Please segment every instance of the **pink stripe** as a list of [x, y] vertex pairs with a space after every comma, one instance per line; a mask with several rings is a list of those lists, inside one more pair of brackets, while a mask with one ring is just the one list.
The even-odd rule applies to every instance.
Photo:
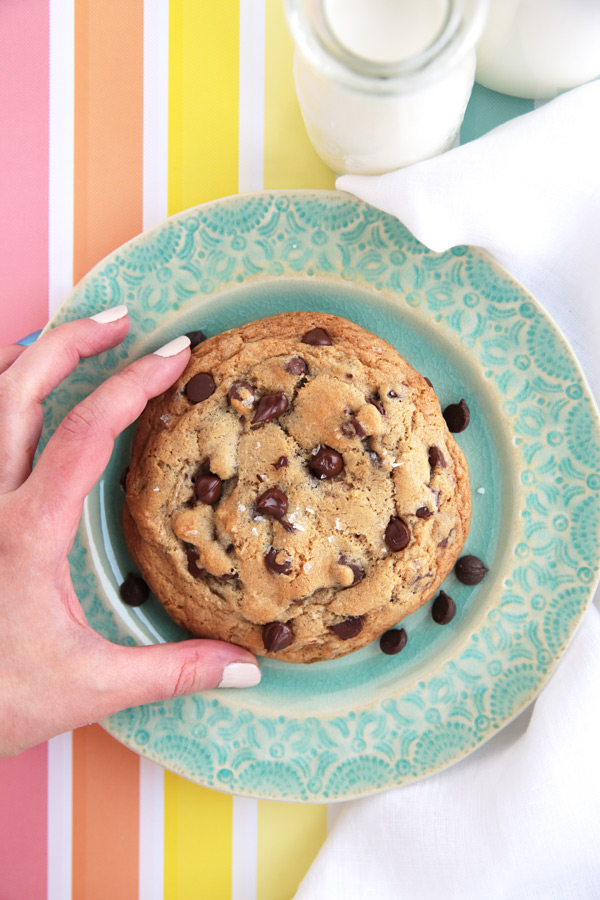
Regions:
[[47, 892], [47, 744], [43, 743], [17, 756], [0, 761], [0, 895], [3, 900], [44, 900]]
[[0, 345], [16, 340], [44, 325], [48, 316], [48, 163], [49, 117], [49, 0], [0, 2], [0, 197]]

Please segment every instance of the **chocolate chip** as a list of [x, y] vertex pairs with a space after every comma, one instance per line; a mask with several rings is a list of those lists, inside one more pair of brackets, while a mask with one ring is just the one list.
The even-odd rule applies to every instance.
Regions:
[[190, 345], [192, 349], [198, 345], [206, 340], [206, 335], [201, 330], [197, 330], [186, 333], [186, 335], [190, 341]]
[[278, 459], [273, 465], [277, 470], [288, 466], [288, 457], [282, 454]]
[[127, 476], [128, 476], [130, 466], [127, 466], [123, 471], [121, 475], [119, 483], [122, 490], [126, 491]]
[[227, 582], [231, 581], [236, 578], [236, 573], [231, 572], [220, 575], [213, 576], [220, 582]]
[[392, 516], [389, 521], [388, 525], [386, 529], [384, 538], [387, 545], [394, 552], [402, 550], [409, 544], [410, 538], [410, 530], [404, 521], [400, 517]]
[[439, 447], [433, 446], [429, 448], [428, 454], [429, 464], [431, 468], [435, 468], [437, 465], [441, 468], [446, 468], [446, 462], [442, 452]]
[[309, 461], [308, 465], [311, 470], [322, 479], [329, 479], [335, 477], [342, 471], [344, 464], [342, 456], [335, 450], [329, 447], [319, 445], [316, 452]]
[[195, 493], [196, 497], [200, 502], [211, 505], [217, 502], [221, 494], [222, 483], [220, 478], [213, 474], [201, 475], [195, 478]]
[[295, 376], [300, 376], [305, 374], [308, 368], [305, 360], [299, 357], [292, 357], [288, 362], [285, 367], [286, 371], [291, 374]]
[[284, 623], [277, 622], [273, 622], [263, 626], [262, 633], [263, 643], [264, 647], [267, 652], [276, 652], [286, 648], [292, 644], [294, 640], [294, 635], [290, 626]]
[[380, 641], [380, 648], [385, 654], [392, 655], [399, 653], [406, 645], [407, 641], [407, 634], [404, 628], [399, 629], [390, 629], [381, 636]]
[[432, 515], [432, 511], [431, 511], [426, 507], [424, 506], [417, 509], [415, 515], [420, 518], [424, 519], [428, 518]]
[[431, 381], [428, 377], [423, 376], [426, 383], [432, 388], [433, 388], [433, 385]]
[[471, 555], [467, 555], [460, 558], [455, 566], [455, 573], [458, 580], [467, 585], [474, 585], [480, 583], [488, 571], [482, 560], [475, 556]]
[[277, 487], [273, 487], [268, 489], [258, 497], [256, 504], [258, 510], [273, 517], [280, 521], [286, 514], [288, 507], [288, 501], [286, 495]]
[[192, 548], [187, 550], [187, 563], [188, 571], [194, 578], [200, 578], [206, 575], [207, 573], [206, 569], [198, 565], [199, 555], [198, 551]]
[[379, 398], [375, 396], [369, 398], [368, 402], [375, 406], [379, 413], [383, 416], [385, 415], [385, 410]]
[[142, 605], [148, 599], [149, 593], [149, 588], [145, 581], [139, 576], [129, 572], [124, 581], [120, 586], [119, 591], [120, 596], [124, 603], [130, 606], [135, 607]]
[[327, 331], [319, 327], [317, 327], [306, 332], [302, 338], [302, 342], [309, 345], [318, 346], [323, 346], [332, 345], [332, 341]]
[[343, 434], [348, 437], [352, 437], [357, 436], [363, 438], [366, 434], [366, 432], [355, 416], [351, 416], [347, 422], [342, 423], [341, 429]]
[[390, 390], [387, 395], [388, 397], [389, 398], [394, 399], [398, 397], [398, 395], [394, 390]]
[[254, 387], [247, 381], [237, 381], [232, 384], [228, 391], [228, 398], [229, 402], [236, 401], [248, 406], [252, 406], [255, 402], [256, 394]]
[[252, 421], [252, 425], [257, 425], [262, 423], [271, 421], [284, 413], [288, 407], [288, 399], [283, 391], [277, 393], [263, 396], [259, 401], [257, 409]]
[[437, 624], [444, 625], [449, 623], [454, 617], [456, 613], [456, 605], [454, 600], [442, 590], [440, 593], [433, 603], [431, 613], [434, 620]]
[[188, 399], [193, 403], [198, 403], [204, 401], [214, 393], [216, 385], [212, 375], [209, 373], [203, 372], [197, 374], [190, 379], [185, 388], [185, 392]]
[[351, 560], [348, 556], [343, 555], [338, 558], [338, 564], [345, 566], [351, 569], [353, 573], [353, 580], [352, 585], [359, 583], [364, 578], [365, 574], [363, 566]]
[[450, 431], [454, 433], [458, 433], [464, 431], [470, 423], [470, 410], [465, 400], [462, 398], [458, 404], [451, 404], [444, 409], [443, 415]]
[[285, 551], [271, 547], [265, 557], [265, 563], [270, 572], [277, 574], [289, 574], [292, 568], [292, 561], [285, 553]]
[[362, 631], [363, 625], [363, 620], [361, 616], [353, 616], [345, 619], [338, 623], [331, 626], [331, 630], [335, 632], [340, 639], [344, 641], [355, 637]]

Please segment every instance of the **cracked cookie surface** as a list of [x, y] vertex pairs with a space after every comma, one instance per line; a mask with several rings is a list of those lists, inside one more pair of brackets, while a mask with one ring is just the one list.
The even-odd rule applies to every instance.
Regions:
[[294, 662], [310, 662], [340, 656], [364, 646], [429, 600], [458, 557], [470, 525], [471, 503], [467, 464], [461, 451], [448, 430], [432, 387], [388, 343], [351, 322], [326, 313], [283, 313], [210, 338], [193, 349], [189, 366], [172, 389], [149, 403], [137, 426], [127, 480], [123, 524], [127, 545], [144, 578], [172, 617], [193, 634], [235, 642], [256, 653]]

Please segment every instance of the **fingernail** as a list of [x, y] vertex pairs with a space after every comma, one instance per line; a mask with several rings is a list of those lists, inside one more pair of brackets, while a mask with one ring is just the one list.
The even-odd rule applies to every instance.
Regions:
[[178, 337], [154, 351], [154, 356], [175, 356], [187, 347], [189, 347], [191, 342], [188, 336], [182, 333], [181, 337]]
[[105, 324], [116, 321], [126, 316], [128, 312], [128, 309], [126, 305], [118, 305], [102, 311], [90, 317], [94, 321], [101, 324]]
[[255, 686], [261, 681], [261, 673], [259, 667], [252, 663], [247, 663], [237, 662], [228, 664], [225, 668], [223, 672], [221, 681], [218, 686], [220, 688], [242, 688]]

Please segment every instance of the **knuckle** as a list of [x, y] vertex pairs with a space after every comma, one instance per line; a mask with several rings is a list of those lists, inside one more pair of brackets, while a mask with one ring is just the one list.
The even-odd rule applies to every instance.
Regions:
[[91, 402], [87, 401], [79, 404], [71, 409], [66, 415], [62, 421], [60, 426], [62, 434], [67, 437], [78, 440], [95, 431], [101, 426], [101, 417]]
[[175, 697], [191, 693], [200, 689], [200, 677], [201, 657], [198, 651], [185, 656], [182, 660], [178, 661], [173, 677], [172, 683], [173, 687], [171, 696]]

